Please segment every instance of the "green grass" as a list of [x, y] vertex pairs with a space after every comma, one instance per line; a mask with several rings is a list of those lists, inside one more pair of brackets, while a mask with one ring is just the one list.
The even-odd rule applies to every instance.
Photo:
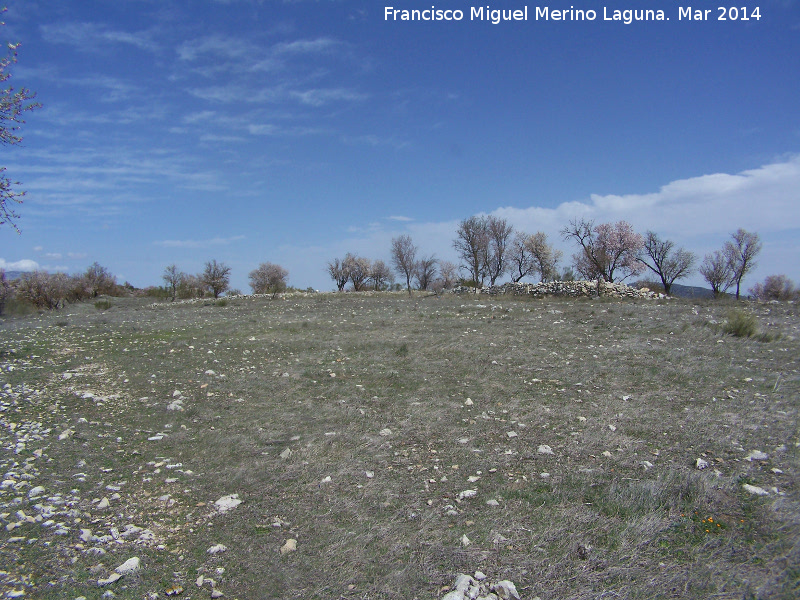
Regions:
[[[796, 568], [798, 529], [798, 313], [792, 305], [760, 306], [750, 314], [769, 338], [725, 336], [698, 324], [726, 321], [729, 306], [714, 303], [529, 300], [374, 293], [296, 295], [283, 300], [235, 298], [221, 311], [218, 302], [160, 303], [121, 298], [106, 312], [81, 303], [53, 313], [9, 318], [0, 324], [0, 432], [2, 473], [23, 482], [21, 492], [0, 488], [1, 585], [40, 598], [100, 597], [97, 579], [132, 556], [141, 557], [143, 570], [108, 587], [119, 597], [141, 598], [180, 583], [186, 596], [208, 597], [193, 584], [200, 574], [214, 579], [227, 598], [437, 598], [458, 573], [482, 570], [493, 579], [511, 579], [527, 598], [598, 598], [796, 597], [800, 576]], [[77, 489], [70, 512], [53, 518], [69, 528], [66, 536], [32, 523], [7, 531], [18, 510], [38, 514], [24, 492], [34, 484], [67, 498]], [[105, 534], [130, 524], [152, 530], [155, 539], [145, 543], [82, 543], [81, 527]], [[227, 514], [215, 514], [214, 500], [235, 492], [244, 502]], [[759, 498], [742, 491], [743, 482], [782, 492]], [[109, 511], [97, 510], [92, 501], [115, 493], [106, 486], [120, 487]], [[283, 556], [279, 550], [289, 537], [298, 540], [297, 551]], [[753, 448], [769, 453], [768, 461], [743, 460]], [[184, 410], [167, 411], [179, 390]], [[229, 550], [213, 556], [206, 549], [221, 542]], [[702, 455], [710, 466], [701, 472], [693, 466]], [[105, 549], [103, 557], [89, 553], [91, 546]], [[19, 478], [25, 463], [32, 478]], [[478, 494], [460, 499], [467, 488]]]

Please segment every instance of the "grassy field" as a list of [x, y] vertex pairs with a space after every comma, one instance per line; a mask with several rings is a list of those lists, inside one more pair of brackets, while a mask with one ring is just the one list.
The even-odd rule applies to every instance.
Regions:
[[[512, 580], [524, 599], [665, 598], [800, 598], [800, 392], [800, 310], [796, 304], [744, 305], [757, 320], [759, 335], [740, 338], [723, 332], [733, 304], [683, 301], [623, 301], [319, 294], [274, 300], [254, 298], [153, 305], [138, 299], [110, 299], [110, 305], [83, 303], [50, 313], [0, 321], [0, 595], [49, 599], [160, 598], [181, 586], [180, 598], [224, 598], [425, 599], [442, 597], [459, 572]], [[101, 587], [117, 567], [137, 556], [140, 568]], [[222, 511], [223, 498], [242, 503]]]

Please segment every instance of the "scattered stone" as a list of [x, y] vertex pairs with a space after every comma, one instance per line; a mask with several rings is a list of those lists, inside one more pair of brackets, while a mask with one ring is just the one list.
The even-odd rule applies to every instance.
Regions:
[[477, 494], [477, 490], [472, 489], [468, 489], [459, 493], [457, 497], [460, 500], [476, 496]]
[[58, 438], [60, 441], [68, 438], [72, 436], [74, 432], [74, 431], [70, 429], [66, 429], [66, 430], [59, 434]]
[[759, 450], [752, 450], [745, 458], [745, 460], [750, 461], [757, 460], [761, 461], [762, 460], [767, 460], [769, 457], [769, 455]]
[[511, 431], [506, 434], [509, 438], [513, 438], [518, 437], [518, 433], [514, 431]]
[[226, 546], [222, 544], [217, 544], [207, 549], [207, 553], [210, 554], [216, 554], [224, 552], [228, 549], [227, 548]]
[[467, 398], [464, 403], [465, 406], [473, 406], [474, 402], [470, 399], [472, 398]]
[[472, 541], [468, 538], [466, 534], [463, 534], [460, 540], [461, 544], [465, 547], [470, 545]]
[[117, 581], [122, 578], [122, 574], [114, 572], [107, 578], [98, 580], [98, 585], [102, 587], [108, 585]]
[[281, 459], [285, 459], [289, 458], [292, 454], [293, 453], [291, 449], [287, 448], [279, 454]]
[[760, 487], [755, 486], [748, 484], [743, 484], [743, 489], [751, 494], [761, 496], [765, 496], [770, 495], [768, 491]]
[[238, 494], [230, 494], [220, 498], [214, 503], [220, 513], [224, 513], [229, 511], [241, 504], [242, 500], [239, 499]]
[[115, 568], [116, 573], [123, 575], [129, 574], [139, 570], [140, 566], [140, 559], [137, 557], [132, 557], [126, 561], [122, 564]]
[[110, 502], [108, 498], [104, 496], [96, 506], [97, 509], [105, 509], [109, 507], [110, 506]]
[[37, 486], [28, 491], [28, 498], [32, 499], [38, 496], [39, 496], [45, 492], [45, 488], [42, 486]]
[[506, 580], [502, 580], [490, 588], [503, 600], [514, 599], [519, 600], [520, 598], [519, 594], [513, 582]]
[[331, 476], [327, 476], [321, 480], [320, 484], [330, 483], [332, 480]]
[[297, 542], [295, 539], [289, 538], [280, 549], [280, 554], [284, 555], [288, 553], [296, 551], [297, 547]]
[[701, 470], [706, 469], [709, 465], [709, 463], [705, 460], [701, 458], [697, 458], [695, 467], [699, 470]]
[[645, 461], [647, 460], [641, 462], [642, 466], [647, 470], [654, 467], [654, 464], [649, 461]]
[[613, 432], [617, 429], [615, 425], [609, 424], [608, 426], [609, 430]]
[[224, 596], [224, 594], [220, 591], [216, 589], [212, 589], [210, 597], [213, 599], [220, 598]]
[[553, 455], [554, 453], [552, 449], [549, 445], [548, 445], [543, 444], [538, 447], [537, 452], [540, 454]]
[[498, 506], [500, 505], [498, 501], [495, 499], [489, 499], [491, 500], [487, 500], [486, 504], [490, 506]]
[[482, 581], [486, 579], [487, 577], [484, 573], [480, 571], [476, 571], [474, 575], [474, 579], [478, 581]]
[[379, 433], [379, 435], [385, 437], [393, 435], [391, 429], [387, 428], [383, 428]]

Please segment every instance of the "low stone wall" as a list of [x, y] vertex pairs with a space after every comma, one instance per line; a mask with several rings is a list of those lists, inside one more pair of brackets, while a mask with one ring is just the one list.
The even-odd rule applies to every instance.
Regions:
[[[502, 285], [480, 288], [477, 293], [491, 296], [500, 295], [526, 295], [536, 297], [552, 296], [573, 297], [595, 297], [599, 296], [613, 298], [665, 298], [665, 294], [658, 294], [645, 289], [636, 289], [621, 283], [610, 283], [601, 280], [597, 281], [564, 281], [532, 283], [516, 283], [510, 282]], [[463, 287], [454, 288], [454, 293], [462, 294], [475, 292], [475, 288]]]

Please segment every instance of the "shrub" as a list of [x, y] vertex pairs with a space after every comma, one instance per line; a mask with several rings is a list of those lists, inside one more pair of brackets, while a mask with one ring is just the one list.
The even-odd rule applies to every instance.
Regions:
[[110, 301], [106, 300], [99, 300], [94, 303], [94, 307], [98, 310], [106, 310], [110, 309], [112, 305], [111, 305]]
[[752, 337], [758, 333], [758, 324], [755, 316], [740, 310], [732, 310], [728, 315], [726, 321], [722, 327], [722, 332], [738, 337]]

